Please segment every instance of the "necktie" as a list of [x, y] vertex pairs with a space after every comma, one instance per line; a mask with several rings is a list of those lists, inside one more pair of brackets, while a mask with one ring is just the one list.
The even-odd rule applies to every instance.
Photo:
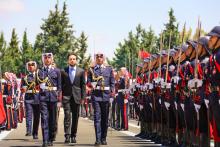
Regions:
[[47, 65], [46, 70], [47, 74], [49, 71], [49, 67]]
[[28, 74], [31, 76], [29, 77], [33, 77], [34, 76], [33, 73]]
[[70, 76], [69, 74], [71, 82], [72, 83], [73, 83], [75, 76], [75, 69], [74, 68], [70, 68]]

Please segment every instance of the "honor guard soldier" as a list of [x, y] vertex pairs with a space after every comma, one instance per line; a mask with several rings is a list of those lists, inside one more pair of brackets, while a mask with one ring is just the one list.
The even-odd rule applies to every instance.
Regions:
[[199, 141], [199, 146], [204, 147], [209, 147], [210, 145], [210, 128], [209, 114], [208, 97], [210, 94], [209, 87], [210, 81], [208, 77], [209, 76], [208, 71], [209, 61], [209, 57], [211, 54], [211, 53], [208, 49], [208, 37], [201, 37], [198, 42], [198, 52], [197, 50], [200, 62], [201, 61], [198, 67], [199, 78], [200, 77], [201, 77], [203, 81], [202, 87], [199, 90], [198, 97], [197, 101], [195, 101], [197, 105], [200, 105], [199, 114], [199, 127], [198, 125], [200, 137]]
[[11, 130], [12, 127], [13, 129], [14, 120], [12, 107], [13, 105], [13, 90], [11, 78], [11, 73], [7, 72], [5, 72], [4, 75], [5, 81], [4, 85], [3, 98], [6, 114], [7, 117], [6, 130]]
[[210, 71], [209, 75], [211, 85], [210, 88], [211, 92], [209, 100], [210, 109], [211, 113], [210, 115], [213, 128], [213, 133], [215, 145], [215, 147], [220, 147], [220, 117], [219, 113], [220, 109], [220, 69], [220, 26], [215, 26], [208, 34], [210, 37], [208, 45], [210, 50], [211, 50], [212, 54], [210, 57], [210, 66], [209, 71]]
[[187, 59], [185, 53], [188, 48], [188, 45], [184, 44], [181, 46], [176, 48], [178, 49], [177, 54], [174, 58], [174, 59], [177, 64], [177, 68], [175, 81], [175, 90], [177, 113], [177, 121], [176, 119], [177, 124], [178, 138], [178, 143], [180, 146], [184, 146], [186, 143], [185, 135], [186, 133], [185, 116], [184, 107], [184, 103], [186, 96], [183, 94], [186, 92], [184, 92], [187, 86], [186, 83], [184, 71], [185, 71], [185, 63]]
[[45, 53], [43, 54], [42, 55], [43, 67], [37, 71], [37, 82], [39, 83], [40, 89], [39, 93], [40, 95], [40, 106], [41, 122], [43, 141], [43, 147], [52, 146], [53, 146], [53, 142], [55, 139], [56, 130], [55, 129], [57, 117], [57, 108], [61, 103], [61, 74], [59, 69], [55, 68], [52, 66], [53, 58], [53, 54], [51, 53]]
[[6, 91], [7, 86], [7, 82], [6, 79], [5, 74], [3, 74], [3, 78], [1, 80], [1, 87], [2, 97], [3, 105], [5, 113], [6, 118], [5, 122], [1, 124], [1, 126], [2, 130], [6, 129], [7, 123], [7, 118], [8, 120], [7, 115], [6, 100], [7, 96], [6, 93], [7, 95], [7, 89]]
[[128, 78], [126, 74], [127, 71], [125, 67], [122, 67], [119, 72], [119, 79], [118, 84], [119, 82], [118, 89], [118, 94], [117, 105], [118, 103], [117, 107], [118, 113], [117, 112], [118, 129], [123, 130], [128, 130], [128, 99], [126, 97], [126, 90], [128, 87]]
[[[139, 137], [142, 138], [146, 138], [148, 134], [147, 129], [147, 123], [149, 119], [148, 115], [149, 109], [148, 104], [149, 104], [147, 100], [147, 93], [146, 89], [147, 90], [145, 85], [147, 82], [148, 81], [146, 72], [148, 64], [148, 59], [145, 58], [143, 61], [142, 76], [142, 82], [140, 90], [141, 88], [141, 96], [139, 100], [139, 105], [141, 105], [140, 114], [140, 125], [142, 129], [142, 133], [143, 132], [145, 133]], [[141, 108], [142, 107], [144, 108]]]
[[[138, 125], [141, 121], [141, 112], [143, 108], [143, 107], [144, 106], [139, 104], [139, 100], [141, 96], [140, 85], [141, 87], [142, 79], [142, 73], [143, 63], [140, 63], [136, 65], [136, 81], [134, 89], [134, 97], [135, 101], [134, 106], [135, 111], [138, 117]], [[140, 133], [134, 136], [136, 137], [140, 137], [144, 135], [145, 135], [144, 130], [143, 124], [141, 122]]]
[[[21, 90], [24, 95], [25, 108], [26, 124], [26, 135], [24, 136], [29, 136], [33, 135], [33, 139], [38, 139], [38, 131], [40, 115], [39, 102], [39, 87], [37, 87], [36, 80], [36, 73], [37, 65], [35, 61], [30, 61], [26, 63], [26, 66], [28, 72], [29, 72], [22, 80], [21, 86]], [[32, 127], [32, 123], [33, 121], [33, 125]]]
[[[2, 85], [3, 79], [0, 79], [0, 128], [1, 128], [3, 129], [5, 126], [6, 121], [7, 119], [6, 115], [5, 110], [3, 99], [3, 86]], [[1, 133], [1, 129], [0, 130], [0, 134]]]
[[117, 117], [116, 118], [117, 111], [116, 106], [117, 108], [117, 103], [118, 89], [119, 85], [118, 81], [119, 77], [118, 73], [115, 69], [114, 71], [115, 85], [115, 94], [114, 98], [111, 98], [110, 101], [112, 107], [110, 108], [112, 108], [111, 111], [111, 118], [110, 116], [111, 120], [110, 118], [111, 123], [111, 127], [117, 130], [118, 129], [116, 125]]
[[93, 89], [91, 97], [93, 105], [94, 111], [94, 124], [95, 128], [96, 140], [95, 144], [96, 146], [103, 145], [107, 145], [106, 139], [107, 135], [108, 124], [109, 108], [109, 103], [110, 97], [114, 95], [114, 91], [115, 81], [113, 73], [113, 69], [111, 67], [104, 65], [105, 58], [103, 54], [99, 53], [95, 55], [96, 59], [96, 64], [94, 68], [90, 68], [90, 70], [88, 74], [88, 79], [87, 81], [89, 85], [93, 87]]

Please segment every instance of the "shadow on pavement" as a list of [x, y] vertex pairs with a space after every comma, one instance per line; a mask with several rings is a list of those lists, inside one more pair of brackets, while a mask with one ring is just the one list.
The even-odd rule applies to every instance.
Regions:
[[29, 139], [4, 139], [1, 141], [26, 141], [24, 142], [29, 141], [33, 141]]
[[114, 136], [114, 139], [120, 140], [120, 142], [122, 145], [126, 145], [128, 147], [136, 146], [141, 147], [151, 147], [162, 146], [158, 144], [155, 144], [149, 140], [145, 140], [131, 136]]
[[77, 144], [79, 143], [73, 144], [74, 143], [66, 144], [63, 142], [54, 142], [54, 146], [58, 145], [67, 146], [75, 146], [79, 147], [77, 146], [90, 147], [95, 145], [93, 144], [80, 144], [82, 143]]
[[40, 146], [38, 145], [30, 145], [32, 146], [28, 145], [26, 146], [9, 146], [12, 147], [41, 147], [41, 144]]

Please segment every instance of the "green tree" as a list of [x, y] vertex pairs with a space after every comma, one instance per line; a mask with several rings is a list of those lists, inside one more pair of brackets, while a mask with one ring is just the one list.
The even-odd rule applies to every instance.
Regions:
[[28, 62], [30, 60], [34, 60], [34, 59], [33, 57], [37, 55], [33, 53], [35, 52], [34, 51], [32, 47], [27, 38], [27, 32], [25, 29], [23, 36], [21, 49], [22, 55], [22, 66], [20, 67], [22, 72], [24, 72], [22, 73], [26, 72], [26, 66], [25, 68], [26, 62]]
[[143, 49], [143, 51], [147, 51], [151, 53], [153, 53], [157, 52], [157, 38], [151, 26], [147, 32], [140, 24], [136, 27], [136, 31], [134, 34], [131, 30], [128, 35], [128, 36], [124, 41], [119, 43], [114, 54], [112, 61], [109, 61], [108, 59], [108, 63], [115, 67], [117, 69], [119, 69], [121, 67], [126, 67], [133, 76], [134, 76], [135, 72], [135, 65], [141, 60], [138, 56], [139, 51]]
[[118, 47], [119, 45], [118, 49], [117, 47], [114, 53], [115, 57], [114, 56], [112, 61], [109, 61], [108, 59], [108, 63], [118, 70], [120, 67], [127, 67], [128, 69], [128, 52], [129, 52], [125, 45], [122, 45], [122, 43], [119, 43]]
[[[172, 48], [179, 45], [180, 42], [179, 37], [180, 37], [178, 29], [179, 24], [176, 21], [176, 17], [174, 15], [174, 11], [172, 8], [168, 11], [169, 19], [168, 21], [165, 25], [164, 23], [165, 29], [163, 31], [163, 47], [166, 49], [168, 49], [169, 45], [170, 31], [171, 33], [171, 42], [170, 47]], [[158, 46], [159, 46], [160, 38], [159, 36], [158, 42]]]
[[19, 45], [18, 45], [19, 43], [17, 35], [15, 31], [15, 29], [13, 29], [11, 39], [9, 43], [9, 45], [5, 52], [5, 54], [3, 58], [3, 71], [10, 71], [16, 73], [20, 73], [21, 71], [20, 67], [22, 66], [22, 60], [21, 51], [19, 49]]
[[50, 10], [48, 18], [43, 20], [44, 21], [41, 27], [42, 32], [37, 35], [36, 41], [34, 46], [35, 50], [35, 52], [52, 52], [54, 55], [55, 60], [58, 66], [59, 67], [63, 67], [66, 63], [66, 57], [68, 53], [69, 52], [78, 50], [77, 49], [77, 41], [74, 35], [73, 26], [70, 24], [67, 11], [67, 6], [65, 2], [64, 3], [61, 12], [58, 8], [58, 2], [55, 6], [55, 10], [54, 11]]
[[[193, 33], [193, 38], [192, 39], [197, 41], [198, 37], [198, 28], [196, 28], [194, 35]], [[206, 32], [201, 28], [200, 32], [200, 36], [203, 36], [207, 34], [207, 32]]]
[[185, 37], [184, 42], [190, 39], [191, 39], [192, 35], [192, 28], [190, 27], [188, 31], [186, 33], [184, 39]]
[[2, 76], [2, 66], [5, 53], [6, 49], [6, 41], [5, 41], [3, 32], [1, 32], [0, 39], [0, 60], [1, 58], [0, 63], [0, 79]]
[[85, 69], [89, 69], [88, 68], [91, 62], [91, 56], [86, 57], [88, 56], [86, 56], [87, 48], [88, 48], [87, 41], [88, 37], [86, 36], [84, 32], [83, 31], [78, 39], [78, 44], [79, 48], [78, 53], [79, 57], [78, 55], [79, 59], [79, 66]]
[[157, 46], [157, 37], [154, 32], [152, 28], [153, 27], [149, 27], [149, 30], [148, 31], [144, 30], [143, 30], [142, 34], [141, 47], [146, 51], [150, 53], [156, 53], [158, 51]]
[[0, 47], [1, 57], [2, 59], [4, 55], [6, 50], [6, 43], [3, 32], [1, 32], [0, 39]]

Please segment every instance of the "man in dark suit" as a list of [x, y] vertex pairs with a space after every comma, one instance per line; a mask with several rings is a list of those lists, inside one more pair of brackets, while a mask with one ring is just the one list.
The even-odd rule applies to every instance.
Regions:
[[67, 67], [61, 72], [62, 78], [62, 86], [63, 98], [64, 118], [64, 125], [65, 139], [65, 143], [76, 143], [76, 138], [78, 122], [79, 114], [80, 102], [82, 102], [86, 95], [86, 91], [85, 76], [84, 70], [77, 66], [77, 55], [74, 53], [70, 53], [68, 56], [68, 67]]

